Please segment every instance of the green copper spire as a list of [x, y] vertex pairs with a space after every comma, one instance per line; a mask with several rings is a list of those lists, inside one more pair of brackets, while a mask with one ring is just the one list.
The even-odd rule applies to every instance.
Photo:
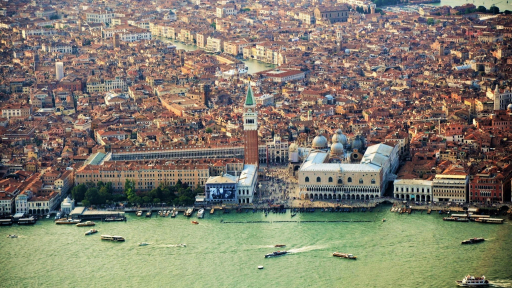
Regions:
[[246, 97], [245, 106], [250, 106], [254, 105], [253, 94], [252, 89], [250, 83], [249, 84], [249, 85]]

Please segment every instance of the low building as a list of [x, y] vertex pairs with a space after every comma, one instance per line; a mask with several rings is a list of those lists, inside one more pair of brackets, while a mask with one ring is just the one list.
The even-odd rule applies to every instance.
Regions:
[[434, 182], [429, 180], [415, 179], [396, 179], [393, 184], [394, 184], [394, 198], [407, 201], [412, 200], [412, 201], [427, 202], [432, 201], [433, 197], [432, 196], [433, 191], [432, 187]]
[[442, 174], [437, 174], [433, 181], [433, 198], [435, 202], [447, 202], [464, 203], [468, 201], [468, 188], [469, 178], [467, 174], [463, 172], [451, 172], [449, 171]]
[[67, 197], [62, 201], [61, 205], [61, 209], [62, 213], [67, 214], [69, 214], [74, 210], [75, 206], [75, 201], [71, 199], [68, 197]]

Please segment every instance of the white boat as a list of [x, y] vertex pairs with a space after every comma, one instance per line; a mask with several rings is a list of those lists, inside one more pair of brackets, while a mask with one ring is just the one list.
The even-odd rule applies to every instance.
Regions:
[[485, 279], [485, 276], [477, 277], [469, 275], [468, 275], [464, 277], [462, 281], [456, 281], [456, 282], [458, 286], [467, 287], [476, 287], [480, 286], [480, 287], [489, 285], [489, 281]]
[[50, 217], [49, 213], [46, 217], [46, 219], [49, 219]]
[[61, 214], [62, 213], [58, 212], [55, 217], [55, 221], [56, 220], [61, 218]]
[[91, 229], [86, 232], [85, 231], [85, 235], [91, 235], [98, 232], [96, 229]]
[[14, 234], [11, 235], [10, 233], [7, 237], [8, 238], [18, 238], [18, 236]]
[[150, 244], [146, 242], [142, 242], [138, 244], [140, 245], [138, 246], [146, 246]]
[[102, 235], [101, 236], [101, 240], [106, 240], [110, 241], [119, 242], [125, 241], [125, 239], [121, 236]]
[[204, 209], [202, 208], [198, 211], [197, 216], [199, 218], [203, 218], [204, 216]]
[[263, 266], [258, 266], [258, 269], [263, 269], [265, 267]]
[[190, 209], [187, 209], [184, 215], [187, 217], [190, 217], [191, 216], [193, 212], [193, 208], [188, 208]]

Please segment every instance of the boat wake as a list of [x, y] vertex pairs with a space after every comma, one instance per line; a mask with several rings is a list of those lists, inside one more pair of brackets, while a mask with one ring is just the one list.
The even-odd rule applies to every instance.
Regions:
[[315, 250], [323, 249], [327, 247], [326, 246], [314, 245], [312, 246], [307, 246], [299, 248], [293, 249], [288, 250], [289, 253], [296, 253], [307, 252]]
[[161, 247], [166, 247], [170, 248], [175, 247], [186, 247], [186, 244], [173, 244], [169, 245], [164, 245]]
[[512, 287], [512, 281], [510, 280], [497, 280], [493, 281], [489, 281], [489, 284], [491, 284], [491, 287]]

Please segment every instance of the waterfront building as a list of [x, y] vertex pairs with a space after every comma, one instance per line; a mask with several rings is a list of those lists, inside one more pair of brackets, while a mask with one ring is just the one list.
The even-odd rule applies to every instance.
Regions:
[[239, 177], [228, 173], [218, 176], [210, 177], [205, 184], [205, 199], [207, 202], [216, 203], [220, 202], [225, 203], [229, 203], [248, 204], [253, 203], [254, 192], [255, 192], [257, 181], [257, 165], [244, 165]]
[[498, 202], [507, 202], [511, 201], [511, 189], [512, 169], [512, 165], [507, 165], [503, 170], [495, 166], [486, 168], [475, 175], [471, 178], [469, 188], [469, 202], [483, 202], [487, 203]]
[[257, 116], [256, 105], [251, 87], [249, 83], [246, 98], [244, 106], [244, 113], [243, 117], [244, 125], [244, 156], [245, 164], [251, 164], [257, 166], [259, 162], [258, 141], [258, 131]]
[[[329, 151], [327, 139], [323, 136], [316, 136], [312, 143], [312, 147], [299, 169], [298, 176], [300, 195], [302, 199], [344, 199], [367, 200], [382, 197], [387, 186], [398, 166], [398, 146], [393, 147], [383, 144], [378, 144], [368, 147], [359, 163], [351, 163], [353, 152], [345, 151], [342, 142], [345, 138], [340, 130], [333, 137], [333, 142]], [[358, 141], [353, 141], [353, 145], [359, 145]]]
[[463, 203], [467, 202], [468, 198], [468, 189], [469, 177], [466, 172], [461, 169], [457, 167], [451, 167], [441, 174], [437, 174], [434, 179], [432, 188], [433, 192], [433, 198], [435, 202], [450, 202]]
[[395, 179], [393, 185], [394, 183], [394, 188], [393, 197], [397, 199], [408, 201], [410, 200], [414, 201], [427, 202], [432, 201], [432, 195], [433, 191], [432, 187], [434, 182], [429, 180], [415, 179]]
[[61, 211], [66, 214], [70, 214], [73, 210], [75, 207], [75, 201], [71, 199], [68, 197], [67, 197], [62, 201], [61, 206]]

